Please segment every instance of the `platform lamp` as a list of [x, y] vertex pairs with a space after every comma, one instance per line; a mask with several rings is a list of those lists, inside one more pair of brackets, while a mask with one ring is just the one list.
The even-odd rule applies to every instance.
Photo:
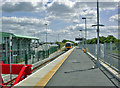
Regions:
[[[48, 47], [47, 46], [47, 25], [49, 24], [45, 23], [46, 29], [46, 51]], [[47, 53], [46, 56], [47, 58]], [[48, 52], [49, 52], [49, 51], [48, 50]]]
[[83, 20], [85, 20], [85, 37], [84, 41], [85, 45], [85, 48], [84, 52], [86, 52], [87, 44], [86, 40], [87, 38], [87, 26], [86, 21], [86, 17], [82, 17]]
[[[83, 37], [82, 39], [82, 48], [83, 46]], [[79, 30], [81, 33], [82, 36], [82, 30]]]
[[46, 28], [46, 45], [47, 43], [47, 23], [45, 24]]

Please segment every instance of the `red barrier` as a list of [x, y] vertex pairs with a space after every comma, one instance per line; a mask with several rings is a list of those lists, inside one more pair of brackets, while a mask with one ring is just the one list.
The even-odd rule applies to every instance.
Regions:
[[[15, 64], [11, 64], [11, 70], [12, 74], [17, 74], [15, 75], [19, 74], [23, 66], [28, 66], [29, 67], [28, 70], [29, 74], [32, 66], [33, 65], [25, 65]], [[2, 74], [10, 74], [10, 64], [1, 64], [0, 65], [3, 65], [1, 66], [2, 68]]]
[[13, 86], [19, 82], [20, 81], [27, 77], [27, 75], [29, 75], [30, 74], [28, 70], [29, 70], [29, 67], [28, 66], [24, 66], [24, 68], [23, 66], [20, 72], [13, 85]]
[[[30, 75], [32, 72], [32, 65], [25, 65], [15, 64], [11, 64], [11, 70], [12, 74], [18, 75], [15, 81], [12, 86], [13, 86], [22, 80], [28, 76], [26, 75]], [[10, 64], [2, 64], [4, 63], [0, 64], [0, 67], [2, 67], [2, 74], [10, 74]], [[0, 82], [0, 85], [4, 87], [4, 85], [5, 85], [7, 84], [2, 81], [2, 85]], [[0, 73], [0, 77], [3, 81], [1, 74]]]

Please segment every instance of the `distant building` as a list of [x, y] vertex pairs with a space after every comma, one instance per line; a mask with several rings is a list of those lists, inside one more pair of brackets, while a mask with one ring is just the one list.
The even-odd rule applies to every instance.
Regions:
[[10, 41], [9, 38], [11, 34], [12, 36], [12, 63], [19, 63], [23, 61], [25, 61], [25, 53], [27, 53], [27, 58], [30, 59], [31, 59], [31, 55], [33, 52], [34, 51], [30, 48], [33, 46], [32, 41], [33, 40], [39, 40], [39, 38], [35, 37], [31, 37], [27, 36], [17, 35], [12, 33], [0, 32], [0, 36], [1, 34], [0, 38], [1, 36], [2, 38], [1, 37], [2, 41], [0, 41], [0, 56], [4, 64], [5, 63], [9, 63], [10, 50], [9, 45], [10, 45]]

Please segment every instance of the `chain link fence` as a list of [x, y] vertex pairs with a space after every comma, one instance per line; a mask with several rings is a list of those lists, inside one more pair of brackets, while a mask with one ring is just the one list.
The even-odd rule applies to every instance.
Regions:
[[[99, 49], [100, 50], [99, 53], [99, 59], [111, 67], [118, 71], [119, 71], [119, 67], [120, 57], [118, 53], [119, 49], [119, 47], [120, 47], [118, 43], [111, 43], [113, 42], [109, 43], [100, 44]], [[97, 57], [97, 44], [87, 44], [87, 46], [89, 50], [90, 53], [96, 57]]]

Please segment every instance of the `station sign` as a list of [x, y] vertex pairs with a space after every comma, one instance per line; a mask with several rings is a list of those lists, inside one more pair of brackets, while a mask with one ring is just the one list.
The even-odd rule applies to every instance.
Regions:
[[82, 38], [75, 38], [75, 41], [82, 41], [84, 39]]

